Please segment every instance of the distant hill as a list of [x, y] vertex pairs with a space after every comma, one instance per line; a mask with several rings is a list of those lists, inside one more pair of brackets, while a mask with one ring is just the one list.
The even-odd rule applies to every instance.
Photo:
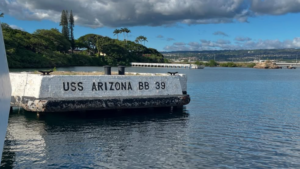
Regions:
[[256, 50], [221, 50], [199, 51], [168, 51], [170, 52], [165, 51], [161, 52], [164, 56], [164, 57], [168, 59], [191, 58], [201, 60], [209, 60], [214, 59], [218, 61], [251, 61], [261, 59], [280, 60], [284, 61], [285, 60], [294, 60], [298, 59], [298, 56], [300, 56], [300, 49], [258, 49]]
[[120, 65], [130, 65], [130, 62], [149, 62], [158, 63], [165, 62], [162, 54], [155, 49], [151, 48], [148, 48], [142, 44], [130, 41], [122, 41], [117, 39], [113, 39], [95, 34], [87, 34], [82, 36], [75, 40], [74, 52], [71, 49], [71, 41], [63, 36], [57, 29], [39, 29], [32, 33], [30, 33], [20, 30], [11, 28], [8, 24], [2, 23], [3, 34], [8, 62], [10, 68], [48, 68], [70, 66], [98, 66], [109, 65], [113, 66]]

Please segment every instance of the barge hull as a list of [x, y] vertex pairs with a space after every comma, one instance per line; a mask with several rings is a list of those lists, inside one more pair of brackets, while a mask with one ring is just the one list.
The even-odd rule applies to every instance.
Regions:
[[190, 101], [190, 96], [186, 94], [181, 95], [156, 96], [148, 96], [126, 97], [123, 96], [121, 97], [83, 98], [77, 98], [59, 99], [45, 98], [23, 97], [22, 98], [18, 97], [12, 97], [11, 102], [11, 106], [19, 106], [23, 108], [28, 111], [37, 112], [56, 112], [79, 111], [99, 110], [116, 109], [123, 109], [142, 108], [163, 107], [182, 106], [188, 104]]

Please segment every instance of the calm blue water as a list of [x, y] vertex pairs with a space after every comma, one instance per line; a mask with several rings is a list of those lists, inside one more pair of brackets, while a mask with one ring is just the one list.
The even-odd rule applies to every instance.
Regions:
[[[263, 70], [240, 68], [206, 68], [202, 70], [178, 69], [127, 68], [127, 71], [148, 72], [159, 72], [178, 71], [188, 75], [188, 92], [191, 96], [192, 101], [182, 112], [154, 112], [141, 110], [128, 114], [118, 114], [114, 117], [95, 114], [52, 114], [38, 118], [36, 114], [17, 110], [10, 114], [9, 124], [2, 161], [0, 168], [110, 168], [142, 168], [179, 168], [277, 168], [300, 168], [300, 69], [292, 70]], [[75, 67], [67, 70], [82, 71], [88, 71], [103, 70], [103, 68], [87, 67]]]

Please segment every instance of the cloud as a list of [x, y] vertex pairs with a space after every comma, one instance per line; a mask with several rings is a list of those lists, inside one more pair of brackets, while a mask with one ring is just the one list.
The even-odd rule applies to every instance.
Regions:
[[252, 39], [248, 37], [243, 37], [239, 36], [235, 38], [236, 41], [245, 42], [245, 41], [249, 41]]
[[182, 42], [175, 42], [177, 43], [173, 43], [173, 45], [167, 46], [164, 47], [165, 50], [170, 51], [188, 51], [190, 50], [186, 44]]
[[183, 0], [134, 0], [91, 0], [87, 1], [81, 0], [65, 0], [61, 1], [55, 0], [0, 0], [0, 11], [22, 20], [50, 20], [55, 22], [59, 22], [62, 9], [73, 10], [75, 17], [75, 24], [94, 28], [103, 27], [145, 26], [175, 25], [178, 23], [189, 24], [210, 24], [238, 22], [248, 22], [248, 18], [263, 15], [283, 15], [289, 13], [296, 13], [300, 12], [300, 0]]
[[174, 45], [178, 46], [187, 45], [183, 42], [177, 42], [173, 43]]
[[168, 41], [174, 41], [176, 39], [172, 38], [166, 38], [165, 40], [164, 36], [160, 35], [158, 35], [157, 38]]
[[20, 30], [24, 31], [24, 29], [15, 25], [9, 25], [11, 28]]
[[300, 37], [297, 37], [292, 40], [278, 41], [280, 40], [265, 40], [251, 41], [245, 42], [242, 46], [243, 48], [248, 49], [276, 49], [293, 48], [300, 48]]
[[181, 42], [176, 42], [171, 45], [165, 47], [164, 50], [171, 51], [190, 51], [211, 50], [227, 50], [258, 49], [275, 49], [296, 48], [300, 48], [300, 37], [297, 37], [292, 40], [278, 41], [280, 40], [261, 40], [255, 41], [247, 40], [249, 41], [244, 41], [244, 43], [235, 44], [231, 44], [231, 42], [227, 40], [222, 40], [222, 39], [215, 41], [204, 40], [200, 40], [201, 43], [195, 42], [190, 42], [186, 44]]
[[101, 27], [112, 27], [135, 26], [139, 26], [143, 25], [150, 26], [173, 25], [178, 23], [189, 24], [227, 23], [239, 21], [240, 22], [245, 22], [250, 15], [251, 17], [251, 11], [249, 11], [249, 4], [248, 0], [183, 0], [171, 0], [173, 1], [165, 0], [91, 0], [87, 1], [79, 0], [65, 0], [61, 1], [53, 0], [0, 0], [0, 10], [7, 14], [22, 20], [49, 20], [59, 22], [62, 9], [73, 10], [76, 25], [86, 26], [94, 28]]
[[218, 40], [214, 43], [219, 44], [228, 44], [232, 43], [228, 40], [218, 39], [220, 40]]
[[221, 31], [216, 31], [218, 32], [214, 32], [213, 35], [227, 36], [229, 36], [227, 34]]
[[258, 15], [268, 14], [271, 15], [281, 15], [289, 13], [296, 13], [300, 12], [300, 7], [299, 9], [300, 3], [300, 1], [298, 0], [257, 0], [252, 0], [251, 3], [251, 10], [257, 14]]

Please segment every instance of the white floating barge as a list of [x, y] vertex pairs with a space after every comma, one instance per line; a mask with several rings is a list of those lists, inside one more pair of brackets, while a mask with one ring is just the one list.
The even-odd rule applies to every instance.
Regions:
[[43, 75], [31, 73], [10, 73], [10, 75], [12, 86], [12, 93], [11, 106], [21, 107], [28, 111], [39, 112], [54, 112], [77, 111], [115, 109], [141, 108], [160, 107], [179, 107], [187, 104], [190, 102], [190, 98], [187, 94], [187, 77], [183, 74], [170, 75], [170, 74], [136, 73], [132, 73], [129, 75]]
[[165, 63], [144, 63], [136, 62], [132, 62], [131, 65], [133, 67], [153, 67], [170, 68], [181, 68], [198, 69], [203, 69], [204, 67], [199, 65], [193, 64], [181, 64]]

